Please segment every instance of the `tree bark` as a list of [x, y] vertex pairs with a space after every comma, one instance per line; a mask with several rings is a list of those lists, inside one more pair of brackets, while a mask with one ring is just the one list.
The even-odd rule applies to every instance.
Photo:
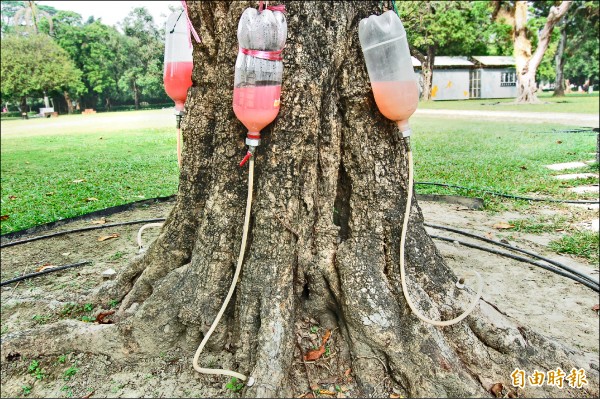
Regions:
[[[256, 377], [256, 384], [241, 393], [247, 397], [291, 397], [302, 392], [293, 369], [310, 347], [302, 337], [307, 331], [306, 320], [315, 319], [320, 326], [334, 330], [331, 346], [343, 370], [351, 369], [361, 396], [389, 397], [392, 388], [407, 396], [433, 397], [488, 396], [492, 383], [500, 382], [509, 388], [511, 372], [517, 367], [529, 370], [560, 366], [566, 371], [575, 366], [565, 349], [517, 323], [484, 300], [462, 323], [441, 329], [423, 323], [412, 314], [404, 298], [399, 275], [399, 242], [408, 186], [407, 149], [396, 133], [396, 126], [377, 111], [357, 35], [359, 20], [379, 11], [379, 1], [307, 2], [287, 2], [288, 36], [284, 54], [284, 76], [279, 117], [263, 131], [263, 143], [255, 152], [256, 172], [248, 246], [236, 294], [199, 361], [206, 367], [208, 357], [219, 360], [219, 364]], [[237, 22], [244, 9], [257, 2], [189, 2], [189, 14], [203, 41], [194, 45], [193, 83], [188, 95], [182, 129], [185, 142], [177, 201], [158, 237], [114, 282], [98, 291], [97, 301], [121, 300], [116, 325], [96, 329], [94, 338], [104, 340], [93, 347], [115, 358], [130, 356], [155, 356], [160, 351], [180, 348], [192, 355], [217, 314], [231, 282], [241, 241], [248, 171], [237, 164], [245, 154], [245, 127], [235, 118], [231, 105], [237, 48]], [[424, 228], [421, 210], [413, 197], [407, 238], [406, 265], [410, 294], [421, 312], [434, 319], [451, 319], [471, 297], [456, 289], [456, 277], [445, 263]], [[581, 394], [581, 390], [528, 386], [520, 392], [530, 396], [559, 396]], [[80, 334], [68, 340], [52, 339], [47, 351], [64, 351], [67, 343], [89, 350], [90, 337]], [[50, 337], [57, 331], [45, 326]]]
[[73, 103], [71, 98], [68, 92], [66, 90], [62, 92], [65, 99], [65, 101], [67, 105], [68, 110], [68, 114], [72, 114], [74, 110]]
[[553, 95], [556, 97], [565, 95], [564, 68], [565, 63], [564, 52], [566, 44], [567, 38], [567, 21], [565, 20], [562, 27], [560, 40], [558, 45], [557, 50], [555, 57], [555, 68], [556, 72], [555, 85], [555, 89]]
[[134, 99], [135, 109], [138, 110], [139, 110], [139, 89], [135, 81], [134, 80], [133, 85]]
[[542, 60], [544, 54], [548, 47], [554, 26], [559, 22], [566, 13], [571, 5], [572, 1], [562, 1], [558, 7], [552, 6], [549, 12], [546, 23], [543, 28], [538, 37], [538, 46], [532, 55], [532, 49], [531, 42], [528, 36], [527, 27], [527, 13], [528, 5], [527, 1], [520, 0], [515, 2], [514, 10], [515, 14], [514, 25], [514, 46], [518, 84], [517, 103], [540, 103], [536, 93], [537, 92], [536, 75], [537, 69]]

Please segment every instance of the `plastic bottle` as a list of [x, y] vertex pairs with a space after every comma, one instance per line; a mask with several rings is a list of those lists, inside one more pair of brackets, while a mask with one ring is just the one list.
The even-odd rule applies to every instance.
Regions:
[[[235, 65], [235, 74], [233, 100], [233, 109], [236, 116], [245, 126], [249, 130], [246, 143], [251, 146], [257, 146], [260, 142], [260, 131], [275, 119], [279, 111], [283, 64], [280, 58], [274, 55], [283, 49], [287, 35], [287, 24], [284, 14], [279, 11], [264, 10], [260, 12], [254, 8], [247, 8], [240, 18], [237, 35], [240, 48]], [[249, 54], [244, 53], [244, 49], [250, 50]]]
[[396, 121], [401, 131], [408, 130], [408, 119], [415, 111], [418, 105], [418, 91], [417, 80], [413, 67], [405, 30], [399, 18], [395, 12], [390, 10], [378, 16], [373, 15], [360, 21], [359, 26], [359, 38], [365, 59], [376, 103], [381, 113], [389, 119]]
[[171, 14], [167, 19], [165, 31], [165, 46], [164, 69], [163, 79], [166, 92], [175, 103], [176, 112], [182, 111], [187, 97], [187, 92], [192, 83], [191, 79], [193, 64], [192, 50], [186, 17], [184, 11], [179, 11]]

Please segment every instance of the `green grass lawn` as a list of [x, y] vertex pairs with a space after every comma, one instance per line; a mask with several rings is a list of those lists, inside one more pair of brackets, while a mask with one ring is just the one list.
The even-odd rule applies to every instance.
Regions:
[[2, 121], [1, 150], [1, 214], [9, 217], [1, 223], [1, 233], [6, 233], [45, 223], [147, 198], [170, 195], [176, 192], [178, 181], [175, 123], [173, 113], [162, 111], [120, 112], [115, 124], [115, 114], [79, 115], [23, 121]]
[[418, 108], [425, 109], [441, 109], [464, 110], [507, 111], [538, 112], [582, 113], [598, 114], [599, 106], [599, 92], [593, 92], [592, 94], [576, 93], [569, 94], [564, 97], [553, 97], [551, 92], [540, 93], [539, 97], [543, 104], [514, 104], [514, 99], [480, 99], [453, 101], [437, 101], [421, 102]]
[[[565, 126], [496, 122], [483, 122], [459, 120], [439, 119], [422, 116], [416, 116], [410, 119], [413, 132], [412, 140], [415, 164], [415, 181], [444, 183], [474, 188], [486, 189], [513, 195], [561, 198], [566, 199], [593, 199], [594, 195], [579, 196], [569, 191], [567, 187], [592, 182], [597, 183], [598, 179], [571, 181], [561, 181], [551, 177], [556, 174], [583, 172], [598, 172], [597, 165], [574, 171], [554, 171], [547, 169], [545, 165], [564, 162], [593, 160], [596, 143], [596, 134], [584, 133], [559, 133], [569, 129]], [[430, 186], [417, 185], [416, 191], [420, 193], [432, 193], [459, 194], [482, 197], [481, 193]]]
[[[175, 194], [177, 189], [178, 174], [174, 117], [170, 111], [157, 110], [98, 114], [89, 116], [77, 115], [46, 119], [1, 121], [1, 214], [9, 217], [0, 223], [2, 234], [40, 224], [142, 199]], [[566, 126], [472, 121], [416, 116], [410, 119], [414, 132], [412, 140], [415, 157], [415, 180], [447, 183], [520, 195], [541, 195], [559, 198], [579, 198], [565, 188], [575, 183], [555, 180], [551, 176], [559, 173], [544, 168], [545, 164], [592, 159], [596, 141], [596, 135], [573, 133], [547, 133], [553, 130], [565, 130]], [[482, 196], [475, 192], [464, 192], [428, 186], [417, 186], [418, 193], [453, 193]], [[586, 170], [598, 171], [597, 165]]]

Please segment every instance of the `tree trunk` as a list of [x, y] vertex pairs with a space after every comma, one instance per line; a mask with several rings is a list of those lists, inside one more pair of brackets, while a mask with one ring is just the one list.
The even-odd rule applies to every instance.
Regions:
[[556, 97], [565, 95], [564, 68], [565, 62], [564, 52], [565, 48], [567, 39], [567, 22], [565, 17], [561, 31], [561, 35], [557, 50], [555, 57], [555, 71], [556, 69], [555, 87], [553, 95]]
[[517, 103], [541, 103], [537, 97], [536, 72], [545, 52], [548, 47], [554, 26], [559, 22], [568, 10], [572, 2], [570, 1], [562, 1], [558, 7], [552, 6], [549, 12], [546, 23], [538, 36], [538, 45], [533, 55], [531, 43], [527, 33], [527, 13], [528, 5], [527, 1], [521, 0], [515, 2], [514, 10], [515, 14], [514, 25], [514, 50], [515, 54], [518, 85]]
[[421, 73], [423, 81], [422, 91], [421, 96], [421, 101], [430, 101], [434, 95], [432, 95], [432, 89], [433, 69], [435, 58], [435, 46], [428, 46], [427, 51], [427, 56], [425, 56], [421, 53], [416, 50], [413, 50], [413, 56], [418, 59], [421, 63]]
[[[208, 358], [218, 359], [218, 364], [254, 376], [257, 383], [241, 393], [247, 397], [292, 396], [309, 389], [310, 377], [302, 381], [292, 370], [310, 348], [305, 339], [308, 319], [334, 331], [330, 346], [338, 357], [339, 375], [349, 368], [362, 396], [388, 397], [394, 388], [406, 396], [434, 397], [489, 396], [492, 383], [500, 382], [510, 388], [510, 373], [517, 367], [533, 371], [559, 366], [568, 371], [575, 365], [562, 347], [521, 326], [482, 299], [477, 309], [461, 323], [444, 329], [425, 324], [412, 314], [403, 296], [399, 274], [399, 243], [408, 185], [406, 147], [396, 135], [396, 125], [379, 114], [370, 87], [357, 34], [359, 20], [379, 11], [379, 1], [349, 1], [341, 2], [286, 2], [288, 27], [280, 112], [277, 120], [263, 131], [263, 143], [255, 152], [256, 172], [249, 238], [241, 276], [234, 297], [199, 361], [208, 367]], [[194, 68], [182, 128], [185, 142], [177, 201], [156, 241], [110, 284], [99, 290], [97, 300], [122, 299], [116, 323], [95, 331], [93, 348], [114, 357], [154, 356], [161, 351], [181, 348], [192, 356], [215, 317], [230, 286], [240, 245], [247, 192], [248, 170], [237, 165], [246, 152], [246, 129], [235, 117], [231, 107], [236, 56], [238, 20], [244, 9], [257, 2], [189, 2], [189, 14], [203, 41], [194, 45]], [[455, 288], [456, 279], [423, 227], [422, 212], [414, 198], [407, 235], [406, 264], [410, 294], [423, 314], [436, 319], [451, 319], [470, 298]], [[582, 390], [527, 386], [519, 392], [529, 396], [560, 396], [581, 394]], [[83, 350], [90, 350], [89, 341], [78, 338], [69, 342]], [[64, 351], [65, 341], [53, 337], [51, 350]]]
[[106, 111], [110, 111], [111, 109], [111, 103], [110, 98], [111, 97], [107, 96], [105, 98], [105, 103]]
[[138, 110], [139, 110], [139, 89], [135, 81], [134, 80], [133, 85], [134, 97], [135, 109]]
[[47, 95], [47, 93], [44, 89], [43, 94], [44, 106], [47, 108], [51, 107], [50, 106], [49, 99]]
[[25, 118], [25, 119], [29, 119], [29, 117], [27, 114], [28, 109], [27, 108], [27, 97], [23, 96], [22, 98], [21, 96], [21, 106], [20, 104], [21, 112], [21, 116]]
[[65, 101], [67, 105], [68, 110], [68, 114], [72, 114], [74, 111], [73, 103], [71, 98], [68, 92], [66, 90], [62, 92], [65, 99]]

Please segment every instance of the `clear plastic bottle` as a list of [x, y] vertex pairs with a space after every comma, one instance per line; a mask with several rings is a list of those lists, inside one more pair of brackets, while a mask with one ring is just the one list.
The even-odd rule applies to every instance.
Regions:
[[236, 116], [245, 126], [248, 130], [247, 145], [256, 146], [260, 143], [260, 131], [275, 119], [279, 111], [283, 64], [281, 60], [277, 55], [284, 47], [287, 35], [287, 26], [286, 19], [283, 13], [279, 11], [264, 10], [260, 12], [254, 8], [247, 8], [240, 18], [237, 35], [240, 48], [235, 65], [235, 74], [233, 100], [233, 109]]
[[401, 131], [408, 130], [408, 119], [415, 111], [418, 105], [418, 89], [417, 80], [413, 67], [405, 30], [400, 19], [395, 12], [390, 10], [378, 16], [373, 15], [360, 21], [359, 26], [359, 38], [365, 59], [376, 103], [381, 113], [389, 119], [396, 121]]
[[176, 112], [182, 111], [187, 97], [187, 92], [192, 83], [191, 79], [193, 64], [192, 49], [185, 11], [179, 11], [171, 14], [167, 19], [165, 31], [165, 50], [163, 79], [166, 92], [175, 103]]

